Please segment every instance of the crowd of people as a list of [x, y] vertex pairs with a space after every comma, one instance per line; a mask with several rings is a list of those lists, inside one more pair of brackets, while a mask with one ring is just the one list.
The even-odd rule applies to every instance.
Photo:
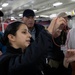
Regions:
[[[26, 74], [28, 75], [32, 74], [33, 75], [51, 75], [55, 74], [60, 75], [72, 75], [72, 71], [71, 62], [75, 61], [75, 52], [73, 48], [66, 48], [65, 55], [63, 51], [64, 51], [62, 46], [66, 47], [65, 46], [66, 41], [69, 45], [70, 43], [67, 42], [68, 33], [70, 29], [68, 25], [69, 18], [71, 18], [71, 16], [69, 16], [65, 13], [63, 12], [59, 14], [58, 15], [56, 18], [52, 19], [52, 20], [49, 26], [45, 30], [44, 26], [36, 24], [35, 21], [35, 15], [34, 11], [30, 9], [25, 9], [23, 13], [22, 21], [15, 21], [7, 25], [7, 26], [3, 34], [0, 39], [0, 43], [6, 48], [4, 50], [5, 52], [2, 51], [2, 48], [0, 48], [1, 53], [0, 54], [0, 75], [18, 75], [16, 74], [22, 75]], [[72, 43], [70, 39], [69, 41]], [[74, 42], [73, 45], [74, 47]], [[73, 34], [72, 35], [73, 37]]]

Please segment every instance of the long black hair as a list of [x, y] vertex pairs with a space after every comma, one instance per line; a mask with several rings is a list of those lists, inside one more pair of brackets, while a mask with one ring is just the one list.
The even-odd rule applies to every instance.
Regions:
[[2, 44], [5, 45], [9, 45], [9, 42], [8, 35], [11, 34], [15, 36], [17, 31], [21, 24], [25, 24], [24, 23], [20, 21], [16, 21], [11, 23], [6, 27], [4, 34], [4, 35], [1, 40]]

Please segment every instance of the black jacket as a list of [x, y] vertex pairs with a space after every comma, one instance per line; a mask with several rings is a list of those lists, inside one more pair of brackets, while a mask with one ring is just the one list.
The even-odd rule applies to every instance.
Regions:
[[[37, 65], [40, 65], [41, 61], [41, 59], [43, 56], [43, 55], [47, 53], [47, 50], [45, 49], [49, 48], [52, 49], [52, 45], [50, 45], [52, 40], [51, 37], [51, 35], [47, 34], [47, 33], [44, 29], [39, 35], [35, 42], [30, 45], [25, 51], [23, 54], [21, 51], [21, 49], [15, 49], [10, 46], [7, 47], [7, 49], [6, 53], [1, 56], [0, 59], [0, 75], [19, 75], [17, 74], [21, 75], [25, 74], [24, 75], [26, 74], [27, 75], [33, 74], [31, 75], [40, 75], [44, 72], [42, 71], [41, 71], [39, 66]], [[46, 43], [47, 41], [47, 45]]]
[[[8, 45], [6, 53], [1, 56], [0, 59], [0, 75], [44, 75], [42, 74], [48, 75], [47, 73], [47, 71], [45, 70], [42, 69], [41, 66], [42, 68], [41, 64], [43, 64], [42, 60], [43, 56], [47, 54], [48, 51], [46, 50], [50, 50], [51, 51], [53, 47], [52, 43], [52, 39], [51, 35], [46, 32], [48, 31], [43, 30], [39, 35], [37, 39], [34, 41], [36, 42], [34, 42], [26, 49], [24, 53], [21, 52], [21, 49], [14, 49], [13, 47], [9, 46]], [[52, 73], [50, 74], [49, 75], [53, 75], [54, 73], [54, 71], [55, 69], [48, 67], [50, 68], [49, 72], [50, 71], [49, 73]], [[69, 72], [69, 70], [65, 68], [64, 68], [66, 72]], [[45, 71], [46, 71], [46, 73], [44, 73]]]
[[38, 24], [34, 24], [35, 30], [36, 30], [35, 37], [36, 38], [37, 38], [39, 34], [45, 27], [42, 25]]

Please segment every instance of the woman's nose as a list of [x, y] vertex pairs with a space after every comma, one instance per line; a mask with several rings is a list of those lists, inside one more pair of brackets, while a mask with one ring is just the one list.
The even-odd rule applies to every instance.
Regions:
[[31, 34], [28, 32], [29, 37], [31, 38]]

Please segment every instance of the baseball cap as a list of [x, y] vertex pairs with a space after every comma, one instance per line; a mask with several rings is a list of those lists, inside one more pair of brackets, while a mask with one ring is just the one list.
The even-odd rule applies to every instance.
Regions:
[[23, 14], [23, 18], [25, 16], [26, 17], [33, 16], [34, 18], [35, 14], [34, 11], [30, 9], [25, 9], [27, 10], [24, 10]]
[[58, 17], [66, 17], [70, 19], [72, 18], [72, 16], [67, 14], [68, 13], [62, 12], [58, 14]]
[[0, 9], [0, 17], [3, 17], [4, 15], [4, 14]]

